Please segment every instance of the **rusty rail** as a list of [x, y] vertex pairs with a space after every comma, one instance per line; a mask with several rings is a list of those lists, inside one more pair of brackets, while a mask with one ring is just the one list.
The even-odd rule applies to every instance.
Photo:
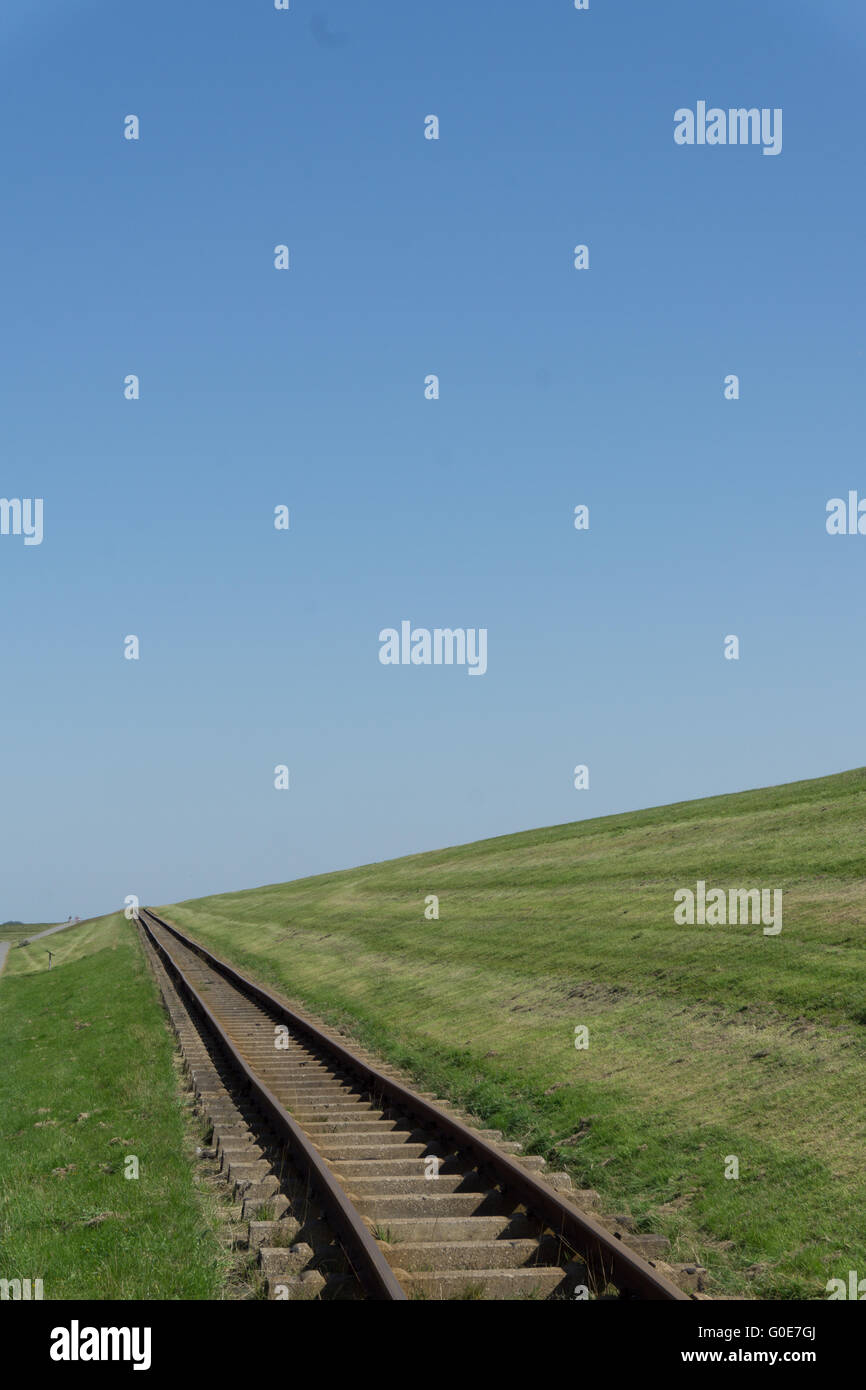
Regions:
[[343, 1069], [357, 1076], [367, 1088], [387, 1097], [393, 1104], [441, 1134], [461, 1152], [470, 1154], [480, 1170], [487, 1172], [496, 1185], [513, 1196], [586, 1262], [588, 1270], [600, 1289], [612, 1282], [623, 1296], [651, 1300], [691, 1301], [689, 1296], [623, 1243], [591, 1216], [575, 1207], [517, 1162], [442, 1109], [375, 1068], [287, 1006], [282, 1000], [150, 910], [139, 909], [148, 935], [231, 1056], [248, 1085], [279, 1130], [285, 1131], [301, 1164], [316, 1187], [331, 1220], [358, 1264], [358, 1273], [371, 1296], [381, 1299], [407, 1298], [365, 1224], [299, 1126], [247, 1065], [197, 992], [152, 933], [145, 919], [150, 918], [245, 994], [308, 1037], [321, 1051], [338, 1060]]
[[[168, 923], [141, 908], [140, 919], [151, 941], [172, 977], [205, 1020], [241, 1075], [248, 1089], [276, 1129], [291, 1147], [293, 1160], [309, 1180], [321, 1203], [335, 1232], [342, 1240], [358, 1277], [371, 1297], [378, 1300], [406, 1300], [406, 1295], [368, 1229], [301, 1128], [246, 1063], [202, 997], [151, 931], [146, 918], [150, 916], [167, 930], [184, 940]], [[224, 974], [232, 969], [214, 959], [211, 963]]]

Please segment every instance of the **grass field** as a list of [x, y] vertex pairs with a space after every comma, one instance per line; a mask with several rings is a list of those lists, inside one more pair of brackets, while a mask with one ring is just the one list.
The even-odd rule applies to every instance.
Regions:
[[0, 942], [7, 941], [15, 943], [37, 933], [49, 929], [57, 924], [16, 924], [0, 925]]
[[[533, 831], [316, 878], [166, 906], [166, 915], [237, 964], [360, 1037], [442, 1094], [449, 1094], [602, 1194], [606, 1210], [633, 1214], [640, 1229], [669, 1234], [675, 1259], [696, 1259], [709, 1267], [716, 1292], [749, 1297], [824, 1298], [827, 1280], [866, 1269], [864, 1142], [866, 983], [866, 769], [833, 777]], [[710, 887], [783, 889], [784, 925], [779, 936], [765, 936], [760, 925], [675, 926], [674, 892], [700, 879]], [[438, 894], [440, 920], [425, 920], [425, 898]], [[588, 1049], [573, 1046], [578, 1025], [589, 1027]], [[725, 1178], [731, 1155], [739, 1160], [739, 1179]]]
[[[194, 1182], [193, 1137], [178, 1094], [172, 1039], [133, 927], [118, 914], [79, 925], [48, 940], [56, 958], [49, 974], [44, 942], [10, 951], [0, 985], [3, 1064], [0, 1073], [0, 1278], [43, 1279], [45, 1299], [183, 1299], [219, 1297], [224, 1264], [216, 1234], [218, 1216], [210, 1194]], [[139, 1178], [125, 1178], [130, 1155], [139, 1159]]]

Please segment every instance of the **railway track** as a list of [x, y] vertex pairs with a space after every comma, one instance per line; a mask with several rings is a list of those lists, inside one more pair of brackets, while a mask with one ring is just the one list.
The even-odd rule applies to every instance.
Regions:
[[[335, 1235], [362, 1296], [383, 1300], [470, 1298], [501, 1299], [570, 1299], [591, 1296], [685, 1301], [690, 1296], [585, 1211], [580, 1210], [538, 1174], [543, 1160], [517, 1156], [518, 1146], [491, 1142], [491, 1134], [472, 1128], [447, 1108], [412, 1090], [392, 1072], [349, 1048], [149, 910], [140, 908], [140, 927], [201, 1037], [192, 1043], [204, 1068], [200, 1096], [213, 1096], [215, 1152], [246, 1196], [245, 1211], [260, 1199], [279, 1215], [291, 1208], [273, 1168], [296, 1196], [301, 1183]], [[277, 1164], [251, 1143], [245, 1124], [252, 1114], [263, 1116], [276, 1143]], [[292, 1268], [283, 1238], [277, 1266]]]

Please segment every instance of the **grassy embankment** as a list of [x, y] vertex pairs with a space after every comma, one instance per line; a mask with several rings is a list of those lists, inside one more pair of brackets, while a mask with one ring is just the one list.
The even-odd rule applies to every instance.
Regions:
[[[699, 1260], [711, 1269], [715, 1290], [741, 1296], [823, 1298], [827, 1279], [866, 1269], [864, 1142], [866, 984], [866, 769], [827, 778], [523, 833], [349, 871], [165, 907], [165, 915], [262, 980], [353, 1032], [441, 1093], [450, 1095], [603, 1195], [606, 1210], [631, 1213], [643, 1228], [671, 1236], [674, 1258]], [[760, 926], [675, 926], [673, 892], [700, 879], [717, 888], [782, 888], [785, 922], [779, 936], [764, 936]], [[428, 894], [440, 899], [439, 921], [423, 917]], [[589, 1027], [589, 1049], [574, 1048], [575, 1025]], [[739, 1158], [739, 1179], [724, 1178], [729, 1155]]]
[[[43, 1279], [45, 1299], [195, 1299], [219, 1297], [225, 1266], [216, 1235], [218, 1216], [214, 1197], [194, 1179], [194, 1134], [180, 1098], [172, 1044], [156, 990], [131, 925], [117, 914], [88, 922], [30, 946], [11, 949], [0, 983], [0, 1027], [3, 1039], [3, 1064], [0, 1070], [0, 1278]], [[125, 1178], [129, 1155], [139, 1160], [139, 1178]], [[54, 967], [47, 971], [46, 942], [54, 954]]]

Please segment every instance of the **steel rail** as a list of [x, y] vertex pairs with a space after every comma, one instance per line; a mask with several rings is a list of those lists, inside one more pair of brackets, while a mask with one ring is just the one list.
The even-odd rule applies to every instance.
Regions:
[[[282, 1131], [291, 1147], [293, 1160], [309, 1180], [335, 1232], [342, 1240], [358, 1277], [368, 1293], [376, 1300], [408, 1301], [406, 1293], [396, 1278], [369, 1230], [302, 1129], [243, 1059], [231, 1039], [182, 969], [154, 934], [145, 918], [149, 916], [169, 931], [173, 929], [145, 909], [139, 909], [139, 917], [160, 956], [166, 963], [171, 974], [204, 1018], [246, 1083], [250, 1091], [278, 1132]], [[213, 961], [214, 967], [224, 974], [226, 968]]]
[[[435, 1105], [369, 1064], [293, 1010], [279, 998], [150, 910], [140, 909], [223, 976], [310, 1039], [363, 1081], [367, 1088], [388, 1097], [397, 1106], [447, 1138], [460, 1152], [470, 1152], [478, 1167], [491, 1173], [496, 1184], [513, 1195], [583, 1260], [600, 1289], [612, 1282], [624, 1296], [657, 1301], [693, 1301], [690, 1297], [587, 1213], [579, 1210], [508, 1155]], [[296, 1123], [241, 1060], [243, 1069], [255, 1088], [268, 1096], [269, 1104], [285, 1120], [319, 1170], [322, 1161]], [[381, 1261], [381, 1253], [350, 1203], [354, 1229], [360, 1226], [365, 1233], [364, 1251], [372, 1244]], [[323, 1170], [342, 1212], [346, 1211], [346, 1197], [327, 1170]]]

